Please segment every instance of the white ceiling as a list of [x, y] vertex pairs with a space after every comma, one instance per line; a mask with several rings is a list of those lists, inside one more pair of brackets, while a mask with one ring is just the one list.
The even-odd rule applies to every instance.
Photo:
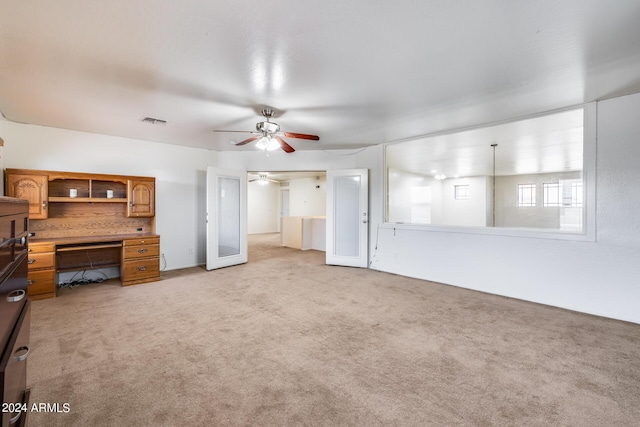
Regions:
[[[115, 0], [96, 2], [81, 0], [0, 0], [0, 110], [8, 120], [218, 150], [254, 150], [255, 146], [231, 147], [228, 140], [241, 138], [240, 134], [212, 133], [213, 129], [254, 130], [262, 106], [276, 108], [276, 120], [285, 131], [320, 135], [320, 142], [287, 139], [296, 150], [354, 148], [540, 113], [640, 90], [640, 0], [403, 0], [395, 1], [335, 0], [223, 1], [201, 0], [166, 1], [154, 0]], [[166, 125], [153, 125], [140, 121], [147, 116], [168, 121]]]
[[515, 175], [579, 171], [583, 170], [583, 118], [584, 110], [580, 108], [532, 118], [457, 132], [406, 141], [388, 145], [386, 152], [386, 164], [390, 168], [431, 176], [442, 174], [449, 178], [477, 176], [491, 176], [494, 172], [494, 145], [495, 143], [495, 175]]

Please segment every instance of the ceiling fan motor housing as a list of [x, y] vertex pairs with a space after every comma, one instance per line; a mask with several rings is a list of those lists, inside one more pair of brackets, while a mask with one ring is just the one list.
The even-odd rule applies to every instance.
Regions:
[[272, 134], [278, 132], [280, 128], [278, 124], [270, 122], [266, 121], [268, 122], [260, 122], [256, 124], [256, 128], [258, 132], [266, 133], [268, 134]]

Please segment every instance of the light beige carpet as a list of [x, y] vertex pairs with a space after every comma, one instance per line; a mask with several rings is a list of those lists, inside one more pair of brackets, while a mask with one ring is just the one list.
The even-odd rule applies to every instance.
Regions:
[[164, 272], [160, 282], [122, 288], [117, 281], [62, 290], [56, 299], [33, 302], [28, 380], [32, 402], [69, 403], [69, 413], [29, 413], [30, 426], [417, 426], [435, 425], [502, 426], [632, 426], [640, 421], [640, 326], [364, 269], [325, 266], [323, 252], [295, 250], [276, 246], [277, 235], [251, 236], [249, 264], [208, 272], [201, 268]]

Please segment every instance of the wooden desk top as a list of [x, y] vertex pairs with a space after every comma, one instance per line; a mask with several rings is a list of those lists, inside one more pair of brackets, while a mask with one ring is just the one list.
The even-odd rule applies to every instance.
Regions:
[[35, 243], [53, 243], [57, 245], [67, 245], [93, 243], [110, 242], [132, 239], [159, 237], [159, 235], [154, 233], [134, 233], [130, 234], [119, 234], [105, 235], [87, 236], [71, 237], [45, 238], [39, 239], [35, 237], [29, 239], [30, 242]]

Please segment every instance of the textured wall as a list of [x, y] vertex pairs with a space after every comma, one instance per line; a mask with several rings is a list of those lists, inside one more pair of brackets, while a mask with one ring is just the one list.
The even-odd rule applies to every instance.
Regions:
[[4, 154], [6, 158], [4, 166], [8, 168], [19, 168], [152, 176], [156, 177], [156, 230], [161, 236], [161, 250], [165, 255], [168, 269], [187, 267], [205, 263], [205, 189], [206, 167], [216, 163], [217, 152], [138, 140], [39, 126], [19, 124], [0, 120], [0, 133], [5, 141]]
[[640, 122], [637, 115], [640, 110], [640, 93], [599, 102], [596, 115], [590, 113], [585, 128], [597, 131], [596, 171], [588, 171], [587, 181], [596, 184], [597, 220], [594, 237], [581, 240], [566, 240], [495, 232], [473, 233], [458, 229], [445, 230], [380, 224], [372, 224], [371, 237], [376, 243], [372, 246], [371, 261], [372, 268], [408, 276], [416, 277], [605, 316], [640, 323], [640, 214], [640, 169], [637, 164], [640, 157]]

